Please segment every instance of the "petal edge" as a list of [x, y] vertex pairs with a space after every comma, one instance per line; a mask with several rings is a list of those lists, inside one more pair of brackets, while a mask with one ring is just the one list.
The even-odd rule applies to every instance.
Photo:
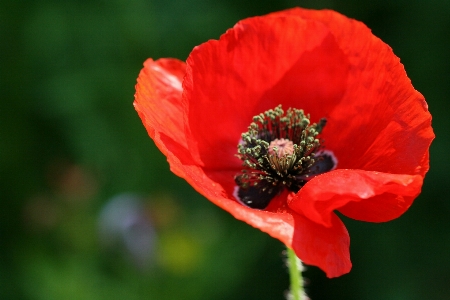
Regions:
[[289, 205], [293, 210], [303, 214], [313, 221], [328, 227], [332, 225], [331, 220], [331, 215], [334, 210], [338, 210], [346, 216], [357, 220], [371, 222], [385, 222], [397, 218], [409, 208], [416, 196], [420, 193], [423, 177], [418, 175], [393, 174], [360, 170], [339, 169], [317, 176], [308, 183], [289, 201]]

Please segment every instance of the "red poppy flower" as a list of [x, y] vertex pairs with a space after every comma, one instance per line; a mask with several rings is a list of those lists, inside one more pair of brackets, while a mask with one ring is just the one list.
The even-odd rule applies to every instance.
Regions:
[[273, 236], [292, 248], [304, 263], [318, 266], [331, 278], [350, 271], [349, 238], [347, 230], [334, 211], [354, 219], [372, 222], [384, 222], [396, 218], [406, 211], [420, 192], [424, 176], [429, 168], [429, 146], [434, 137], [427, 105], [422, 95], [412, 87], [402, 65], [389, 46], [374, 36], [364, 24], [328, 10], [319, 11], [297, 8], [241, 21], [217, 40], [212, 40], [194, 48], [186, 63], [175, 59], [146, 60], [138, 79], [134, 105], [152, 139], [166, 156], [173, 172], [186, 180], [202, 195], [237, 218]]

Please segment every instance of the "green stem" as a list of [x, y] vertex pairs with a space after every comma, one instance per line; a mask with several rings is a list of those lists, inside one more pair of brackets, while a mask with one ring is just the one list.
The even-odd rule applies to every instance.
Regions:
[[287, 257], [288, 259], [287, 264], [289, 269], [290, 277], [290, 291], [292, 300], [304, 300], [303, 279], [301, 273], [301, 261], [297, 257], [295, 253], [291, 248], [287, 248]]

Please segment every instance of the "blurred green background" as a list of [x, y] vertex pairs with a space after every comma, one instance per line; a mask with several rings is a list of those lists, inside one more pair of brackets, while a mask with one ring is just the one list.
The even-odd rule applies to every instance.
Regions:
[[351, 235], [352, 272], [331, 281], [316, 267], [306, 268], [307, 290], [312, 299], [393, 299], [450, 299], [449, 162], [449, 104], [450, 0], [348, 1], [191, 0], [21, 1], [5, 0], [0, 2], [0, 88], [2, 95], [0, 106], [0, 299], [243, 299], [283, 299], [289, 284], [280, 242], [236, 220], [196, 193], [190, 186], [170, 172], [167, 162], [148, 136], [132, 106], [136, 78], [146, 58], [175, 57], [185, 60], [193, 47], [209, 39], [216, 39], [240, 19], [296, 6], [333, 9], [366, 23], [374, 33], [390, 45], [401, 59], [414, 85], [427, 99], [437, 137], [431, 148], [431, 170], [426, 178], [422, 194], [407, 213], [395, 221], [383, 224], [370, 224], [343, 218]]

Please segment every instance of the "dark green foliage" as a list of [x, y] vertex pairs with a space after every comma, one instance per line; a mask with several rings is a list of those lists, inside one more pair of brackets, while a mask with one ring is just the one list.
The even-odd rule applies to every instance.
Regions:
[[[431, 170], [425, 181], [423, 192], [408, 212], [398, 220], [385, 224], [370, 224], [344, 219], [352, 238], [351, 250], [354, 266], [350, 274], [329, 281], [319, 269], [309, 267], [305, 274], [309, 281], [307, 290], [312, 300], [331, 299], [361, 300], [390, 299], [449, 299], [450, 240], [449, 221], [450, 210], [448, 173], [450, 140], [448, 134], [450, 85], [448, 81], [450, 38], [450, 2], [445, 0], [419, 1], [267, 1], [164, 0], [26, 1], [0, 0], [0, 142], [0, 299], [93, 299], [246, 299], [282, 299], [289, 282], [281, 253], [284, 248], [279, 242], [233, 218], [201, 197], [186, 183], [171, 173], [165, 159], [148, 136], [132, 106], [136, 78], [145, 58], [176, 57], [184, 60], [195, 45], [217, 37], [240, 19], [298, 5], [314, 8], [331, 8], [366, 23], [374, 33], [390, 45], [401, 59], [414, 85], [427, 99], [437, 137], [431, 148]], [[157, 233], [157, 246], [150, 268], [143, 270], [133, 264], [120, 245], [114, 250], [103, 248], [97, 236], [97, 219], [102, 207], [111, 197], [126, 192], [141, 195]]]

